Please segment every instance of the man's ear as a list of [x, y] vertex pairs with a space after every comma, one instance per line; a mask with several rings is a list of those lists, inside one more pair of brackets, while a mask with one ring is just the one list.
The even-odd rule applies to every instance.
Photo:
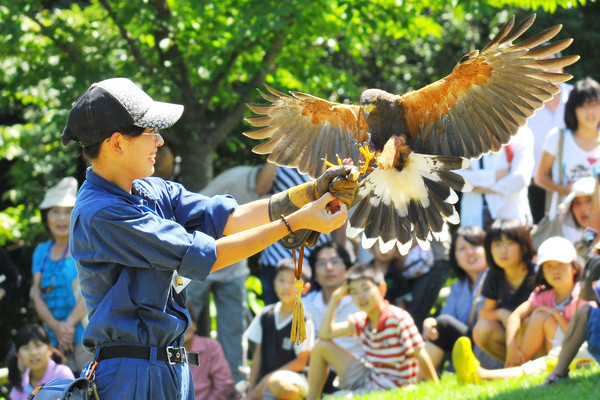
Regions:
[[107, 140], [108, 143], [111, 150], [119, 154], [123, 154], [122, 142], [124, 138], [123, 139], [123, 135], [119, 132], [114, 132]]
[[311, 287], [311, 286], [310, 282], [306, 282], [304, 285], [304, 287], [302, 293], [303, 296], [307, 294]]
[[386, 298], [385, 297], [387, 290], [387, 283], [384, 281], [382, 281], [378, 286], [379, 291], [380, 291], [382, 298]]

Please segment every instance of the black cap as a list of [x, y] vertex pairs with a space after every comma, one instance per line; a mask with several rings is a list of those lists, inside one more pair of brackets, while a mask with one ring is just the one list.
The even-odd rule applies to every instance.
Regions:
[[133, 125], [144, 128], [157, 129], [162, 129], [170, 127], [179, 119], [183, 112], [183, 105], [155, 101], [141, 89], [130, 80], [126, 78], [111, 78], [91, 85], [79, 98], [73, 106], [62, 134], [62, 141], [65, 146], [70, 140], [79, 141], [85, 147], [99, 143], [109, 137], [114, 133]]

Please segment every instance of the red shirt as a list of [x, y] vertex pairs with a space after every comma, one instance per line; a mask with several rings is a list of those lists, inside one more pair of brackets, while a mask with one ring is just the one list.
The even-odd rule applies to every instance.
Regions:
[[388, 389], [416, 383], [418, 374], [418, 362], [414, 355], [415, 348], [424, 347], [424, 342], [410, 315], [404, 309], [391, 305], [386, 301], [378, 325], [374, 330], [370, 325], [366, 313], [361, 311], [350, 316], [348, 321], [355, 326], [355, 334], [361, 341], [365, 350], [365, 358], [374, 366], [370, 379], [382, 388]]

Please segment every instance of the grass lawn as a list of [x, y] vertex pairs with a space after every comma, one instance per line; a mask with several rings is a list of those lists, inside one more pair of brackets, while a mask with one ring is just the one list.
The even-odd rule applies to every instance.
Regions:
[[458, 384], [454, 374], [448, 373], [443, 374], [439, 384], [421, 383], [411, 390], [400, 390], [378, 392], [367, 395], [351, 397], [355, 400], [405, 400], [428, 399], [443, 400], [488, 399], [511, 400], [585, 400], [600, 399], [600, 368], [596, 363], [594, 366], [572, 372], [569, 380], [547, 387], [539, 387], [546, 375], [528, 376], [516, 379], [487, 381], [483, 384], [462, 386]]

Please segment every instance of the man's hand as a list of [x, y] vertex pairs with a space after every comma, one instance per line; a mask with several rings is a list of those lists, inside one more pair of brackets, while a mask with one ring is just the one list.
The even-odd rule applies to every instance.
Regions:
[[437, 326], [437, 322], [435, 318], [430, 317], [426, 319], [425, 319], [423, 323], [423, 338], [431, 341], [435, 340], [439, 337], [439, 333], [436, 328]]

